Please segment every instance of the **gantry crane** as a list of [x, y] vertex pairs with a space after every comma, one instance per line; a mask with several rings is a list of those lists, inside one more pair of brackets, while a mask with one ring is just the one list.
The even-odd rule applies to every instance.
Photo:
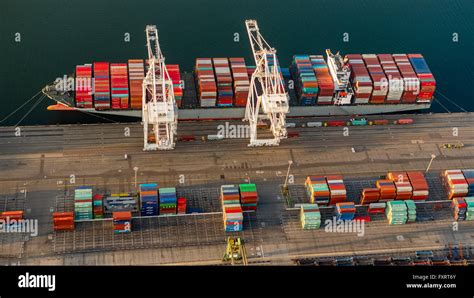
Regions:
[[[280, 140], [287, 137], [286, 124], [286, 115], [289, 111], [289, 96], [285, 89], [282, 76], [278, 66], [278, 62], [275, 49], [270, 46], [265, 40], [260, 33], [258, 25], [256, 20], [246, 20], [245, 22], [252, 50], [256, 65], [256, 69], [252, 75], [250, 85], [244, 120], [249, 121], [250, 129], [250, 142], [249, 146], [266, 146], [279, 145]], [[270, 121], [270, 128], [273, 135], [273, 139], [258, 139], [257, 134], [257, 123], [265, 119]]]
[[142, 113], [142, 117], [144, 129], [144, 150], [165, 150], [174, 149], [175, 143], [175, 136], [177, 128], [177, 107], [174, 95], [173, 87], [173, 83], [168, 73], [165, 63], [165, 59], [161, 51], [158, 38], [158, 32], [156, 26], [147, 24], [146, 29], [148, 56], [148, 70], [143, 82]]

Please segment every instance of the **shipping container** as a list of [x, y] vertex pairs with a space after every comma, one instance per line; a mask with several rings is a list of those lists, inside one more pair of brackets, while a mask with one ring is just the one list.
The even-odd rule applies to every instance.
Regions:
[[212, 59], [208, 58], [197, 58], [195, 66], [195, 74], [198, 97], [200, 103], [200, 107], [216, 107], [217, 91], [217, 87], [213, 68]]
[[343, 176], [339, 175], [330, 175], [332, 176], [327, 176], [326, 179], [329, 188], [330, 194], [330, 200], [329, 204], [331, 205], [335, 205], [337, 203], [345, 202], [347, 198], [347, 193], [345, 185], [344, 186]]
[[309, 58], [311, 62], [312, 67], [316, 77], [318, 85], [317, 104], [320, 105], [329, 105], [333, 103], [334, 92], [335, 86], [331, 75], [330, 74], [329, 69], [323, 56], [324, 55], [310, 55]]
[[76, 187], [74, 195], [74, 208], [75, 220], [93, 220], [93, 196], [92, 192], [93, 192], [92, 188], [87, 186], [83, 186], [79, 187]]
[[355, 104], [368, 104], [371, 97], [373, 91], [373, 87], [372, 80], [363, 59], [362, 55], [358, 54], [348, 54], [345, 59], [348, 61], [351, 71], [350, 81], [353, 87], [355, 100], [354, 101]]
[[362, 191], [360, 199], [360, 204], [366, 205], [369, 204], [378, 202], [380, 198], [380, 192], [379, 188], [364, 188]]
[[300, 209], [300, 222], [303, 229], [319, 229], [321, 225], [321, 216], [318, 205], [316, 204], [301, 204]]
[[407, 206], [404, 201], [388, 201], [387, 204], [385, 211], [389, 224], [406, 224], [408, 219], [408, 210]]
[[111, 105], [110, 104], [111, 100], [110, 79], [110, 71], [109, 67], [110, 67], [108, 62], [94, 62], [93, 66], [94, 78], [94, 106], [96, 110], [105, 110], [110, 109]]
[[446, 170], [441, 173], [441, 178], [449, 200], [455, 197], [466, 197], [469, 192], [469, 185], [465, 178], [463, 172], [458, 169], [456, 170]]
[[232, 107], [233, 103], [234, 94], [233, 93], [233, 83], [232, 74], [229, 66], [229, 62], [227, 58], [213, 58], [213, 63], [217, 86], [217, 106], [222, 107]]
[[409, 54], [408, 57], [415, 72], [420, 82], [420, 90], [417, 96], [417, 102], [431, 102], [433, 98], [434, 93], [436, 89], [436, 83], [435, 79], [428, 66], [424, 58], [421, 54]]
[[295, 79], [294, 84], [296, 95], [300, 105], [305, 106], [312, 106], [316, 104], [316, 100], [318, 93], [318, 82], [314, 72], [312, 64], [308, 55], [294, 55], [290, 68], [293, 78]]
[[93, 102], [92, 97], [93, 93], [92, 86], [92, 64], [86, 64], [84, 65], [80, 65], [76, 66], [75, 81], [75, 97], [76, 107], [81, 108], [93, 108]]
[[352, 202], [344, 202], [342, 203], [337, 203], [336, 206], [336, 216], [337, 220], [344, 220], [342, 221], [350, 220], [348, 221], [353, 220], [355, 216], [356, 210], [355, 204]]
[[405, 54], [393, 54], [392, 56], [397, 66], [399, 71], [403, 78], [404, 83], [403, 88], [404, 91], [401, 98], [401, 103], [414, 103], [417, 101], [417, 97], [420, 91], [420, 82], [415, 72], [412, 67], [407, 55]]
[[233, 81], [233, 85], [234, 99], [233, 104], [237, 107], [245, 107], [247, 102], [250, 85], [250, 83], [247, 69], [244, 58], [229, 58], [232, 73]]
[[74, 221], [74, 212], [53, 212], [53, 230], [56, 231], [70, 231], [74, 230], [75, 226]]
[[385, 87], [388, 91], [386, 99], [386, 103], [396, 104], [400, 103], [401, 99], [404, 89], [403, 90], [404, 84], [403, 79], [393, 58], [391, 54], [379, 54], [377, 56], [379, 60], [387, 80]]
[[145, 75], [145, 70], [144, 61], [140, 59], [129, 59], [128, 62], [128, 72], [130, 88], [130, 109], [142, 109], [143, 91], [143, 82]]
[[173, 84], [173, 90], [177, 107], [182, 107], [183, 89], [183, 83], [181, 79], [180, 67], [176, 64], [168, 64], [167, 67], [168, 73]]
[[380, 197], [379, 201], [385, 202], [388, 201], [393, 200], [396, 198], [397, 192], [396, 187], [393, 181], [387, 180], [377, 180], [376, 183], [377, 188], [380, 190]]
[[160, 216], [163, 215], [172, 215], [177, 213], [176, 208], [177, 210], [177, 199], [176, 188], [172, 187], [170, 188], [160, 188], [159, 191], [159, 207], [160, 211], [159, 212]]
[[112, 109], [129, 109], [129, 93], [128, 74], [127, 63], [111, 63], [110, 66], [111, 86], [112, 100]]
[[240, 202], [243, 211], [256, 211], [257, 209], [258, 197], [257, 189], [255, 184], [241, 184], [239, 185], [240, 197]]
[[385, 101], [388, 91], [387, 85], [388, 81], [383, 69], [378, 59], [377, 55], [373, 54], [363, 54], [362, 57], [364, 61], [370, 76], [372, 80], [373, 85], [373, 89], [372, 94], [369, 100], [370, 104], [381, 104], [385, 103]]
[[126, 211], [122, 212], [113, 212], [113, 225], [114, 233], [118, 234], [125, 233], [130, 233], [132, 229], [132, 215], [130, 211]]
[[474, 196], [474, 169], [465, 169], [467, 170], [462, 170], [463, 175], [468, 185], [468, 193], [465, 195], [469, 197]]
[[139, 184], [140, 204], [140, 210], [141, 216], [153, 216], [158, 215], [158, 185], [155, 183], [149, 183], [145, 184]]
[[306, 179], [305, 184], [307, 192], [309, 199], [312, 204], [316, 203], [320, 205], [328, 205], [330, 200], [330, 191], [325, 176], [308, 176]]

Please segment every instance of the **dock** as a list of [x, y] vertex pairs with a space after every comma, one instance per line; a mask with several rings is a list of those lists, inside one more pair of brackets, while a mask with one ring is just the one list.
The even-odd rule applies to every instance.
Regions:
[[[244, 231], [237, 234], [244, 239], [250, 264], [294, 264], [294, 258], [320, 258], [333, 256], [398, 255], [419, 250], [438, 250], [460, 243], [467, 249], [474, 246], [473, 230], [474, 222], [459, 222], [458, 230], [453, 230], [453, 218], [439, 179], [440, 170], [474, 168], [474, 113], [448, 113], [371, 116], [367, 119], [387, 119], [414, 118], [414, 125], [348, 126], [348, 136], [344, 136], [342, 127], [305, 127], [307, 122], [321, 121], [325, 118], [305, 118], [287, 119], [296, 126], [287, 130], [299, 136], [283, 140], [279, 146], [250, 148], [246, 138], [207, 140], [207, 135], [215, 135], [224, 121], [179, 122], [178, 136], [194, 136], [196, 140], [177, 143], [174, 151], [143, 152], [143, 133], [140, 123], [125, 123], [70, 125], [0, 127], [0, 211], [24, 210], [26, 218], [39, 220], [39, 236], [0, 234], [0, 264], [43, 265], [156, 265], [160, 264], [189, 265], [220, 265], [226, 240], [218, 198], [220, 184], [256, 183], [260, 199], [257, 213], [245, 214]], [[304, 203], [301, 187], [307, 175], [341, 174], [347, 182], [350, 198], [356, 200], [359, 189], [371, 186], [376, 179], [390, 171], [426, 170], [432, 154], [436, 156], [427, 174], [431, 197], [420, 210], [423, 219], [413, 224], [392, 226], [382, 219], [366, 223], [364, 236], [325, 232], [323, 228], [316, 231], [304, 231], [299, 227], [297, 211], [286, 203], [280, 187], [284, 182], [289, 160], [294, 161], [290, 172], [295, 178], [289, 189]], [[109, 220], [78, 223], [74, 232], [53, 232], [52, 227], [52, 212], [72, 208], [68, 202], [76, 186], [86, 185], [94, 187], [94, 192], [135, 192], [135, 183], [157, 182], [160, 187], [178, 187], [205, 213], [163, 217], [133, 218], [133, 233], [114, 235]], [[443, 148], [446, 143], [463, 143], [463, 148]], [[230, 121], [229, 125], [243, 125], [242, 121]], [[134, 167], [138, 168], [136, 182]]]

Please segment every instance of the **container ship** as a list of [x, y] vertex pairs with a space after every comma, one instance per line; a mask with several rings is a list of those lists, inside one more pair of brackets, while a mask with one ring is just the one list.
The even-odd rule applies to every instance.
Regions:
[[[348, 54], [343, 56], [338, 53], [333, 54], [327, 49], [325, 55], [294, 54], [290, 67], [284, 68], [275, 62], [283, 77], [286, 90], [289, 96], [289, 112], [287, 117], [305, 117], [343, 115], [364, 115], [403, 112], [430, 109], [436, 87], [436, 82], [422, 54]], [[80, 110], [85, 112], [142, 118], [142, 83], [148, 68], [147, 59], [131, 59], [124, 63], [94, 62], [89, 64], [77, 65], [73, 74], [56, 80], [54, 83], [43, 88], [43, 93], [56, 102], [47, 110], [66, 111]], [[244, 58], [196, 58], [193, 71], [182, 71], [178, 64], [167, 64], [169, 75], [173, 82], [174, 93], [179, 112], [178, 120], [211, 120], [240, 119], [244, 117], [249, 92], [250, 80], [256, 67], [247, 65]]]

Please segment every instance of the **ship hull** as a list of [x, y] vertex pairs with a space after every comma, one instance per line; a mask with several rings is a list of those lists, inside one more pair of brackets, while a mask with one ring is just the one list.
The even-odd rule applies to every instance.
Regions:
[[[290, 112], [286, 118], [299, 117], [337, 116], [363, 115], [397, 113], [403, 113], [411, 111], [415, 111], [426, 110], [430, 108], [431, 104], [401, 104], [363, 105], [341, 106], [294, 106], [290, 107]], [[191, 120], [215, 120], [240, 119], [244, 118], [245, 108], [214, 108], [202, 109], [180, 109], [178, 115], [178, 119], [182, 121]], [[130, 117], [141, 118], [142, 110], [106, 110], [84, 109], [75, 108], [78, 110], [90, 113]]]

